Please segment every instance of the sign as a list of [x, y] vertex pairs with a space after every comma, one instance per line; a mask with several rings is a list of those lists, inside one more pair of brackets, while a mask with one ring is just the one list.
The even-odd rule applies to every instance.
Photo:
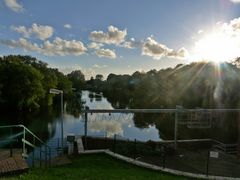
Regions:
[[210, 151], [209, 156], [212, 158], [218, 158], [219, 156], [219, 152], [215, 151]]
[[54, 89], [50, 89], [50, 93], [55, 94], [59, 94], [64, 92], [62, 90]]

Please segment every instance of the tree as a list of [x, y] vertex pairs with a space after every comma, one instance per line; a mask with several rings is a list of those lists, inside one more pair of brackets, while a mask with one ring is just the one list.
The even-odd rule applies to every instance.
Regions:
[[24, 64], [10, 63], [0, 64], [0, 84], [2, 84], [1, 90], [1, 94], [3, 102], [8, 105], [12, 107], [14, 107], [21, 110], [26, 108], [27, 109], [38, 108], [40, 99], [44, 97], [44, 90], [41, 82], [43, 78], [43, 75], [37, 70], [31, 66]]
[[67, 75], [71, 82], [72, 82], [73, 88], [74, 88], [78, 91], [80, 91], [83, 87], [85, 83], [85, 77], [83, 73], [79, 70], [75, 70], [77, 71], [72, 71], [71, 73]]
[[103, 75], [99, 74], [97, 74], [95, 78], [97, 80], [98, 80], [102, 81], [103, 79]]

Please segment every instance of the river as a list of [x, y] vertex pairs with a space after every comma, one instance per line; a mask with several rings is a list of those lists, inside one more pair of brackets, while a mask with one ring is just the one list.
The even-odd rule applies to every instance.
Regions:
[[[92, 114], [88, 114], [88, 135], [92, 136], [111, 137], [115, 134], [122, 138], [131, 139], [135, 139], [142, 141], [154, 140], [155, 141], [160, 140], [159, 134], [159, 130], [153, 125], [148, 125], [148, 127], [142, 128], [136, 127], [133, 118], [133, 114]], [[19, 124], [23, 124], [36, 134], [41, 138], [47, 141], [52, 139], [61, 138], [61, 118], [60, 107], [46, 109], [37, 113], [31, 113], [23, 115], [18, 116], [14, 114], [10, 113], [2, 114], [1, 125]], [[68, 134], [83, 135], [84, 133], [84, 119], [83, 115], [76, 117], [64, 111], [63, 128], [65, 138]], [[93, 93], [89, 91], [82, 91], [82, 96], [81, 98], [90, 109], [113, 109], [112, 105], [105, 97], [101, 95], [96, 98], [89, 96]]]

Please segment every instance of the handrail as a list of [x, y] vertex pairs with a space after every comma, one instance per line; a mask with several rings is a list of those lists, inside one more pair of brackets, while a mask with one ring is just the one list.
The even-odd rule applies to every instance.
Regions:
[[[40, 143], [40, 156], [41, 158], [41, 153], [44, 152], [45, 154], [45, 158], [46, 168], [47, 166], [47, 155], [48, 157], [49, 164], [50, 166], [51, 158], [51, 147], [49, 146], [45, 143], [36, 135], [30, 130], [28, 128], [21, 124], [17, 125], [12, 125], [0, 126], [0, 129], [7, 128], [12, 128], [16, 127], [23, 128], [23, 137], [21, 141], [22, 141], [23, 145], [22, 149], [23, 149], [22, 157], [26, 158], [27, 157], [28, 157], [25, 145], [27, 145], [33, 148], [34, 148], [38, 147], [34, 144], [37, 143], [34, 141], [38, 140]], [[25, 139], [26, 138], [25, 133], [26, 135], [26, 132], [30, 134], [34, 138], [32, 143]], [[33, 168], [34, 166], [34, 150], [33, 153], [33, 158], [32, 160], [33, 164]], [[45, 148], [45, 151], [43, 151], [41, 149], [42, 144]], [[10, 154], [12, 155], [12, 148]], [[41, 165], [41, 159], [40, 161], [40, 167]]]
[[[26, 131], [27, 129], [27, 133], [28, 132], [40, 142], [45, 145], [45, 143], [36, 135], [32, 132], [30, 131], [32, 130], [30, 130], [25, 126], [21, 124], [17, 125], [12, 125], [0, 126], [0, 130], [2, 128], [8, 128], [17, 127], [21, 127], [25, 129]], [[46, 146], [49, 148], [50, 148], [47, 144]]]
[[183, 109], [185, 108], [181, 109], [178, 108], [174, 109], [84, 109], [80, 111], [83, 113], [173, 113], [178, 112], [178, 113], [182, 111], [187, 112], [240, 112], [240, 109]]

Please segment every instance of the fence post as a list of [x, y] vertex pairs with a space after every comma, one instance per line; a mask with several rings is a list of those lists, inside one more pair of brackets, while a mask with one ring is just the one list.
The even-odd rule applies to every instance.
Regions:
[[[85, 119], [84, 130], [84, 134], [85, 148], [83, 149], [87, 149], [87, 127], [88, 115], [86, 111], [85, 113]], [[87, 106], [86, 105], [85, 110], [88, 110], [90, 108]]]
[[49, 168], [51, 165], [51, 149], [49, 147]]
[[47, 146], [45, 144], [45, 166], [47, 169]]
[[137, 143], [135, 138], [134, 141], [134, 161], [136, 158], [136, 143]]
[[207, 158], [206, 171], [206, 176], [208, 176], [209, 172], [209, 162], [210, 156], [210, 152], [209, 150], [207, 154]]
[[[32, 164], [34, 168], [35, 165], [35, 150], [33, 146], [33, 155]], [[35, 147], [35, 137], [33, 137], [33, 144]]]
[[161, 148], [162, 158], [163, 163], [162, 161], [162, 167], [165, 168], [166, 158], [165, 149], [163, 145]]
[[175, 151], [177, 149], [177, 145], [178, 131], [178, 109], [182, 106], [178, 106], [177, 104], [175, 114], [175, 118], [174, 133], [174, 145]]
[[113, 148], [113, 152], [116, 153], [116, 134], [114, 134], [114, 139]]
[[[23, 153], [24, 157], [25, 157], [26, 150], [25, 147], [25, 141], [23, 143], [23, 151], [22, 149]], [[25, 129], [23, 126], [23, 140], [25, 140]]]
[[42, 162], [41, 151], [41, 144], [40, 147], [40, 158], [39, 156], [40, 162], [40, 168], [42, 166]]
[[10, 142], [10, 156], [11, 158], [13, 154], [12, 143], [12, 127], [10, 127], [10, 139], [11, 137]]

